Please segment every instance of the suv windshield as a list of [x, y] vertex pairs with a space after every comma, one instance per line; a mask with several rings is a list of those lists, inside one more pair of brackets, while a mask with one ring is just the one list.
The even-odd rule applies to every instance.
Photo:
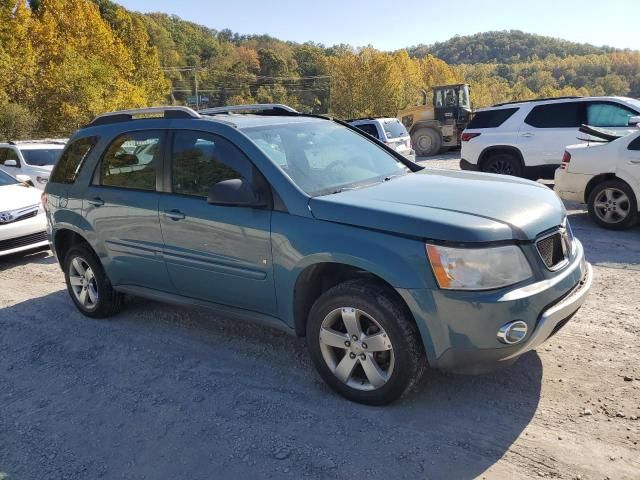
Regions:
[[11, 176], [0, 170], [0, 186], [14, 185], [18, 183], [19, 183], [16, 179]]
[[361, 187], [380, 182], [391, 177], [408, 173], [409, 169], [400, 161], [373, 142], [343, 126], [327, 121], [309, 121], [311, 122], [244, 128], [243, 132], [253, 140], [272, 161], [279, 165], [296, 184], [309, 195], [315, 196], [338, 192], [343, 190]]
[[388, 139], [392, 139], [401, 137], [409, 135], [406, 129], [399, 120], [395, 119], [390, 119], [388, 120], [383, 120], [382, 122], [386, 135]]
[[27, 164], [35, 166], [54, 166], [62, 153], [62, 148], [56, 148], [54, 149], [21, 149], [21, 152]]

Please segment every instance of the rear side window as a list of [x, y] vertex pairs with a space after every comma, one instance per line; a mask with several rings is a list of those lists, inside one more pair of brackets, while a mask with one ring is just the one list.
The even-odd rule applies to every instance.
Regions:
[[51, 174], [49, 181], [54, 183], [69, 184], [74, 183], [85, 160], [98, 141], [98, 137], [92, 136], [77, 139], [72, 142], [66, 147]]
[[107, 186], [152, 191], [156, 189], [156, 173], [157, 167], [161, 160], [163, 133], [158, 131], [139, 131], [122, 134], [112, 142], [103, 157], [100, 170], [100, 185]]
[[221, 181], [244, 178], [251, 183], [253, 167], [247, 158], [230, 142], [218, 136], [202, 132], [190, 131], [175, 131], [172, 152], [172, 191], [179, 194], [197, 196], [206, 198], [211, 187]]
[[593, 102], [588, 104], [587, 111], [587, 124], [591, 126], [602, 127], [629, 127], [629, 119], [638, 114], [632, 110], [617, 104], [602, 102]]
[[525, 120], [527, 124], [537, 128], [578, 128], [581, 124], [582, 111], [583, 103], [579, 102], [568, 102], [564, 103], [559, 103], [535, 106]]
[[360, 125], [356, 125], [356, 128], [366, 133], [375, 138], [379, 138], [378, 132], [376, 126], [372, 124], [362, 124]]
[[520, 109], [516, 108], [506, 108], [504, 109], [499, 109], [477, 112], [466, 128], [469, 129], [496, 128], [503, 124], [508, 119], [517, 111]]
[[407, 136], [408, 132], [402, 123], [396, 119], [391, 120], [386, 120], [382, 122], [385, 133], [388, 139], [392, 139]]

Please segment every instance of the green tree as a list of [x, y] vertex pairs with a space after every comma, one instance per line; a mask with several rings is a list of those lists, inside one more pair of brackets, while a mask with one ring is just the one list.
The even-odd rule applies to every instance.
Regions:
[[36, 123], [35, 119], [29, 109], [21, 105], [13, 103], [8, 103], [4, 104], [0, 104], [0, 135], [1, 141], [8, 141], [26, 138], [33, 132]]

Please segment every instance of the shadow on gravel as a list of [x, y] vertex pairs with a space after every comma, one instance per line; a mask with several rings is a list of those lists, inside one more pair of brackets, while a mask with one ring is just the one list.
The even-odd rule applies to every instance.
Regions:
[[534, 416], [540, 396], [542, 365], [536, 353], [527, 354], [510, 368], [482, 376], [454, 376], [435, 372], [427, 376], [413, 393], [391, 406], [374, 408], [351, 403], [333, 394], [315, 374], [303, 341], [270, 329], [218, 318], [212, 312], [174, 307], [136, 299], [129, 300], [124, 311], [111, 320], [91, 320], [77, 313], [66, 293], [61, 291], [0, 310], [0, 470], [8, 473], [8, 480], [23, 478], [125, 479], [178, 478], [200, 479], [221, 478], [301, 478], [468, 479], [476, 477], [502, 458]]
[[43, 264], [51, 264], [56, 262], [55, 257], [52, 255], [50, 250], [47, 248], [38, 250], [23, 252], [3, 257], [0, 257], [0, 272], [4, 270], [28, 263]]

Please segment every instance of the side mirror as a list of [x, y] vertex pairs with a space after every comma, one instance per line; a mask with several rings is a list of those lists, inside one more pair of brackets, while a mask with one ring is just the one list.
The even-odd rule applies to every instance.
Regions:
[[20, 183], [33, 187], [35, 186], [33, 182], [29, 176], [27, 175], [23, 175], [19, 174], [21, 175], [16, 175], [16, 178]]
[[640, 127], [640, 115], [636, 116], [633, 116], [629, 118], [628, 122], [629, 126], [636, 126]]
[[252, 187], [248, 181], [244, 179], [232, 179], [219, 182], [212, 186], [208, 194], [207, 200], [209, 204], [225, 206], [251, 207], [258, 208], [267, 206], [267, 202], [256, 195]]
[[9, 160], [5, 160], [4, 165], [6, 167], [17, 167], [17, 163], [16, 160], [10, 159]]

